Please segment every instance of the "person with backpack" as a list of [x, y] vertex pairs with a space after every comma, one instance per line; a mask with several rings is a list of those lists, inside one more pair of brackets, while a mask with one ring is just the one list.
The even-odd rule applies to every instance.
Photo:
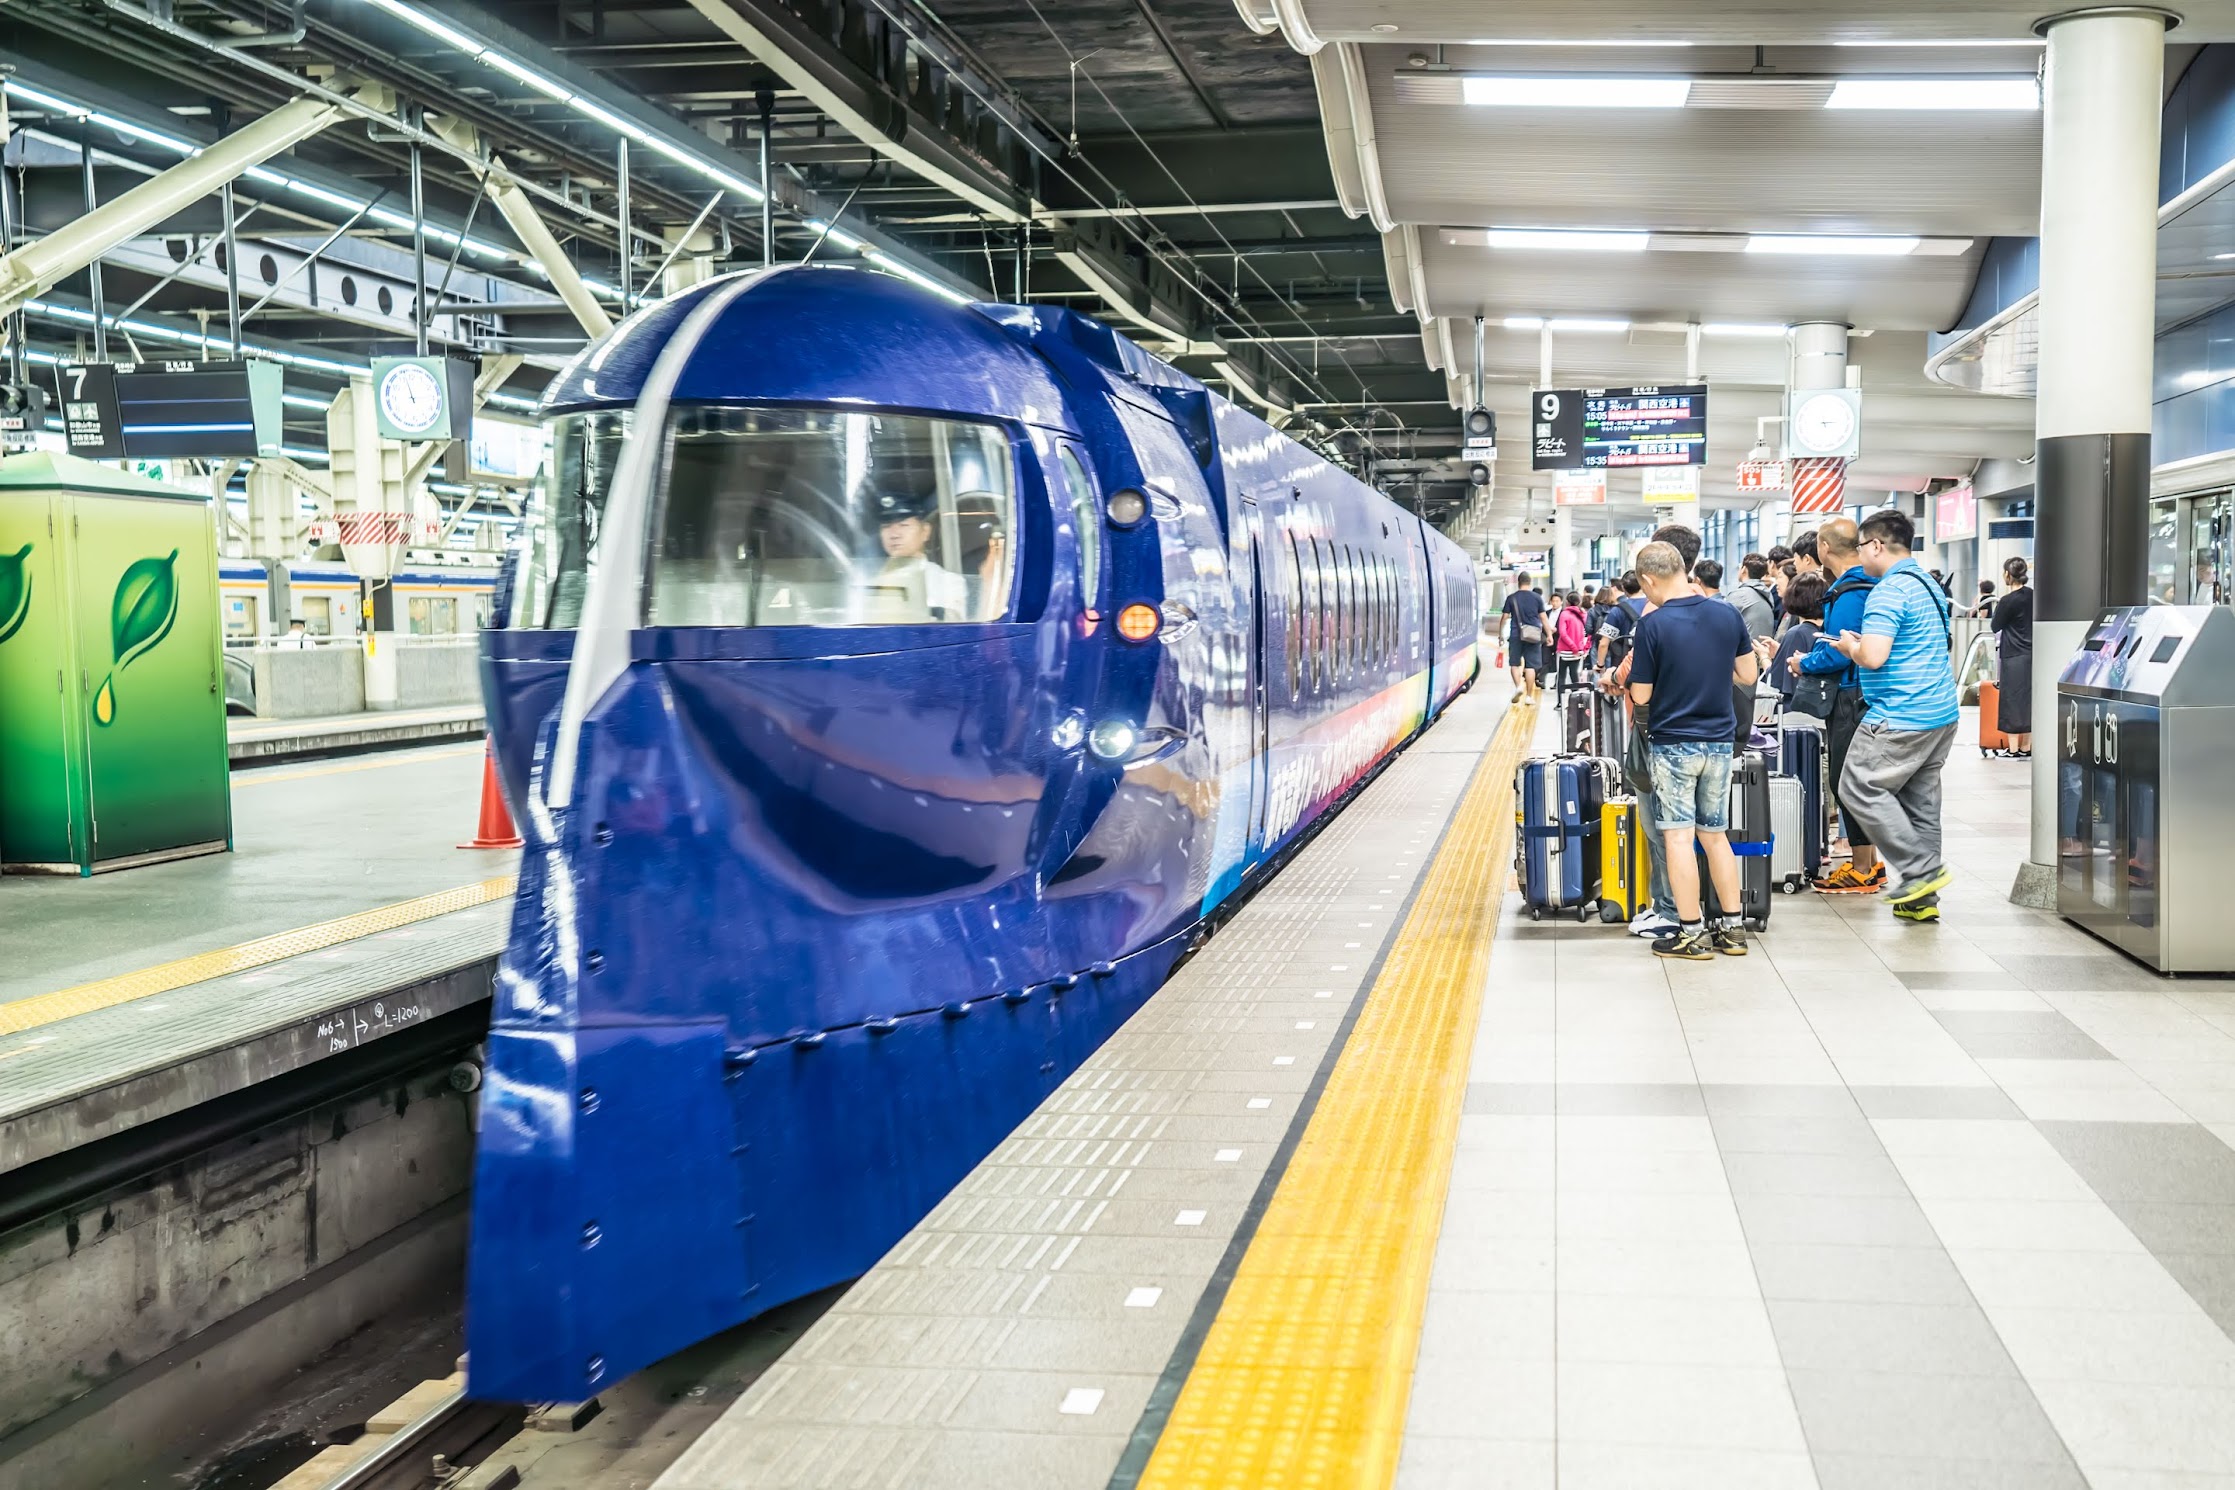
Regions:
[[1943, 586], [1916, 564], [1911, 552], [1915, 532], [1909, 517], [1895, 509], [1872, 514], [1861, 526], [1859, 552], [1864, 568], [1878, 579], [1867, 600], [1861, 628], [1840, 633], [1832, 644], [1858, 669], [1868, 709], [1848, 750], [1841, 778], [1841, 796], [1881, 850], [1896, 884], [1886, 897], [1896, 917], [1912, 923], [1939, 920], [1938, 894], [1953, 878], [1942, 857], [1942, 769], [1954, 739], [1960, 711], [1952, 657], [1952, 603]]
[[1573, 688], [1583, 686], [1591, 648], [1588, 611], [1582, 603], [1578, 591], [1565, 595], [1565, 604], [1554, 616], [1554, 634], [1557, 653], [1556, 693], [1562, 699]]
[[1637, 625], [1648, 605], [1642, 595], [1642, 584], [1636, 572], [1632, 570], [1624, 573], [1618, 582], [1619, 597], [1615, 599], [1597, 626], [1597, 664], [1602, 673], [1617, 668], [1628, 655]]
[[1840, 787], [1847, 752], [1863, 716], [1864, 703], [1856, 668], [1833, 642], [1843, 632], [1860, 632], [1870, 591], [1877, 582], [1860, 561], [1858, 527], [1845, 516], [1829, 519], [1811, 535], [1823, 573], [1836, 577], [1825, 594], [1822, 634], [1808, 653], [1788, 660], [1787, 667], [1797, 680], [1789, 707], [1824, 721], [1828, 784], [1839, 807], [1851, 858], [1815, 886], [1820, 893], [1869, 894], [1884, 889], [1885, 874], [1867, 830], [1855, 817]]
[[1774, 636], [1779, 604], [1768, 582], [1768, 559], [1759, 553], [1747, 553], [1741, 560], [1742, 580], [1724, 599], [1739, 611], [1752, 637], [1758, 639]]

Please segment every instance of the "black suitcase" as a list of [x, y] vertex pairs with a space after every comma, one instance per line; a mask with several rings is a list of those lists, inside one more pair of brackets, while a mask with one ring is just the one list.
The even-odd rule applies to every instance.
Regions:
[[1571, 754], [1603, 755], [1608, 754], [1595, 739], [1591, 701], [1592, 691], [1587, 688], [1573, 688], [1562, 696], [1564, 751]]
[[[1761, 753], [1748, 749], [1735, 754], [1732, 770], [1728, 836], [1740, 871], [1741, 904], [1739, 913], [1746, 928], [1758, 932], [1766, 930], [1773, 898], [1771, 863], [1772, 836], [1768, 762]], [[1703, 854], [1700, 865], [1703, 911], [1712, 918], [1723, 915]]]
[[1625, 758], [1628, 724], [1623, 698], [1620, 693], [1609, 693], [1593, 687], [1591, 691], [1593, 726], [1596, 754], [1619, 762]]

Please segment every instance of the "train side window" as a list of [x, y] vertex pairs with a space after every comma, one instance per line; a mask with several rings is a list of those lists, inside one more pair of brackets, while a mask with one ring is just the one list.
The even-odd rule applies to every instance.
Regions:
[[1283, 587], [1287, 589], [1286, 660], [1290, 696], [1292, 700], [1301, 696], [1303, 685], [1302, 667], [1303, 653], [1303, 576], [1301, 551], [1292, 533], [1288, 538], [1291, 559], [1289, 582]]
[[1099, 610], [1101, 606], [1102, 524], [1094, 487], [1077, 455], [1069, 445], [1059, 446], [1059, 458], [1066, 484], [1070, 491], [1072, 516], [1079, 551], [1081, 604], [1084, 609]]

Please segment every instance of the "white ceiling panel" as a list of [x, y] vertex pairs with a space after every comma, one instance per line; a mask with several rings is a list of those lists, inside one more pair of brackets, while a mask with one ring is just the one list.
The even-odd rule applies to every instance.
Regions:
[[1988, 236], [2035, 232], [2039, 221], [2040, 116], [2030, 113], [1923, 114], [1827, 110], [1486, 108], [1402, 101], [1396, 75], [1401, 49], [1366, 48], [1366, 70], [1383, 184], [1390, 213], [1399, 221], [1460, 226], [1579, 227], [1702, 231]]
[[1419, 235], [1430, 314], [1471, 319], [1474, 314], [1613, 317], [1641, 321], [1781, 323], [1831, 319], [1870, 329], [1939, 330], [1954, 322], [1971, 289], [1984, 239], [1963, 255], [1865, 258], [1653, 251], [1626, 253], [1489, 248], [1447, 243], [1437, 228], [1421, 227]]
[[[1667, 0], [1508, 0], [1495, 6], [1478, 0], [1294, 0], [1307, 29], [1323, 41], [1388, 41], [1391, 37], [1424, 42], [1596, 40], [1611, 43], [1660, 43], [1793, 45], [1850, 42], [1940, 42], [1984, 39], [2023, 42], [2033, 37], [2034, 22], [2057, 7], [2006, 0], [1976, 0], [1960, 6], [1920, 0], [1709, 0], [1705, 3], [1671, 3]], [[2197, 0], [2171, 6], [2183, 19], [2172, 35], [2184, 43], [2235, 40], [2235, 0]]]

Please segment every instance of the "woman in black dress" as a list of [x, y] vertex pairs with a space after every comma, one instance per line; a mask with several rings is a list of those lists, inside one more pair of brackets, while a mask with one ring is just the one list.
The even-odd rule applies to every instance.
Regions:
[[2011, 754], [2023, 759], [2031, 756], [2032, 672], [2034, 596], [2027, 584], [2028, 568], [2024, 558], [2011, 558], [2004, 566], [2006, 592], [1995, 605], [1990, 624], [1998, 640], [1999, 672], [1998, 728], [2008, 735]]

